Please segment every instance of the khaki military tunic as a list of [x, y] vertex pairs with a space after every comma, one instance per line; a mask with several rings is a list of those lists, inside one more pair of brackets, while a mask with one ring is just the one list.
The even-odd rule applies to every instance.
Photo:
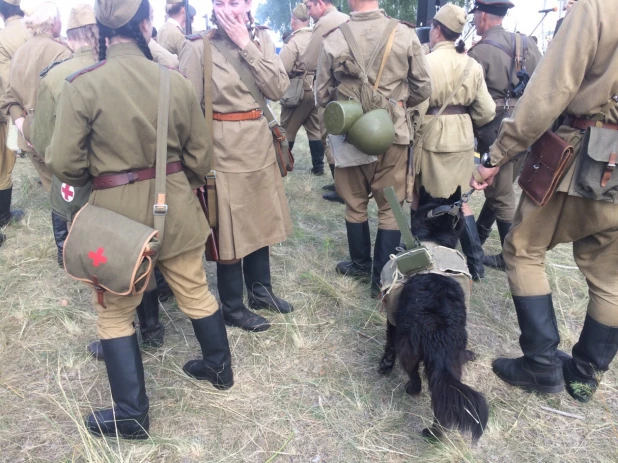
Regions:
[[[44, 157], [53, 135], [56, 119], [56, 108], [66, 77], [82, 69], [92, 65], [96, 62], [92, 47], [84, 47], [77, 50], [72, 58], [56, 65], [47, 71], [41, 80], [36, 102], [36, 110], [34, 120], [30, 128], [30, 135], [32, 146]], [[91, 186], [89, 182], [84, 187], [71, 187], [64, 184], [55, 176], [53, 176], [50, 197], [50, 203], [53, 211], [67, 221], [71, 221], [74, 216], [85, 204], [90, 196]]]
[[158, 42], [153, 39], [151, 39], [148, 45], [152, 55], [155, 62], [167, 67], [171, 69], [177, 70], [179, 67], [179, 60], [177, 54], [170, 53], [168, 50], [161, 46]]
[[[0, 96], [3, 95], [8, 87], [10, 67], [10, 63], [18, 48], [24, 44], [31, 38], [31, 34], [24, 25], [20, 17], [14, 16], [6, 19], [4, 28], [0, 30]], [[10, 122], [4, 113], [0, 112], [0, 190], [5, 190], [11, 188], [12, 184], [11, 175], [15, 161], [15, 154], [6, 147], [8, 132], [8, 127]]]
[[[294, 142], [298, 131], [301, 127], [305, 127], [309, 141], [321, 140], [321, 135], [318, 114], [318, 109], [316, 105], [313, 90], [314, 72], [306, 74], [304, 85], [304, 94], [298, 106], [294, 107], [282, 107], [281, 112], [281, 123], [286, 131], [287, 138], [290, 142]], [[299, 69], [298, 60], [302, 54], [310, 40], [312, 35], [312, 28], [303, 28], [293, 32], [288, 41], [283, 47], [279, 55], [288, 74], [291, 77], [303, 72]]]
[[[106, 61], [92, 66], [69, 78], [63, 85], [57, 108], [57, 122], [47, 153], [49, 166], [60, 180], [71, 185], [82, 186], [92, 177], [120, 172], [154, 167], [156, 162], [157, 125], [160, 67], [146, 58], [134, 42], [115, 44], [108, 48]], [[212, 147], [203, 116], [191, 85], [180, 73], [172, 72], [167, 147], [167, 162], [182, 161], [186, 171], [167, 176], [166, 189], [167, 212], [158, 266], [175, 294], [179, 307], [189, 318], [198, 319], [212, 315], [218, 308], [216, 300], [209, 291], [202, 262], [205, 241], [211, 231], [192, 189], [203, 185], [210, 166]], [[155, 195], [155, 178], [109, 189], [94, 191], [90, 197], [90, 203], [116, 212], [153, 228], [153, 206]], [[101, 340], [129, 336], [135, 332], [133, 322], [136, 307], [141, 301], [142, 295], [122, 297], [104, 293], [105, 307], [100, 305], [93, 290], [93, 304], [98, 313], [98, 333]]]
[[[504, 120], [497, 140], [490, 150], [492, 164], [502, 166], [518, 153], [524, 150], [540, 137], [563, 111], [571, 115], [584, 118], [599, 114], [601, 109], [618, 90], [618, 56], [615, 51], [618, 40], [618, 9], [612, 4], [603, 0], [579, 0], [567, 16], [531, 79], [524, 95], [519, 101], [511, 117]], [[559, 186], [558, 191], [544, 207], [537, 206], [523, 193], [516, 213], [513, 225], [504, 245], [504, 258], [507, 264], [507, 273], [512, 294], [519, 296], [548, 295], [551, 291], [545, 271], [545, 253], [560, 243], [572, 242], [575, 261], [586, 278], [589, 292], [588, 313], [597, 321], [608, 326], [618, 326], [618, 205], [567, 195], [568, 188], [573, 179], [573, 166]], [[583, 132], [562, 125], [557, 135], [573, 144], [579, 154]], [[604, 122], [618, 125], [618, 105], [613, 105]]]
[[[417, 36], [412, 27], [402, 23], [397, 25], [392, 49], [381, 78], [378, 91], [387, 98], [400, 102], [394, 110], [398, 118], [394, 121], [395, 131], [395, 141], [391, 148], [379, 157], [377, 162], [355, 167], [337, 168], [335, 178], [336, 190], [346, 203], [346, 221], [356, 223], [364, 222], [368, 219], [367, 210], [370, 192], [375, 197], [379, 209], [379, 229], [397, 230], [398, 228], [391, 210], [383, 194], [383, 188], [394, 186], [399, 199], [404, 197], [407, 156], [407, 148], [411, 141], [411, 128], [407, 123], [406, 108], [416, 106], [426, 100], [431, 95], [431, 86], [426, 59]], [[331, 90], [340, 84], [333, 70], [338, 66], [337, 59], [345, 54], [352, 56], [341, 29], [337, 29], [324, 38], [316, 79], [316, 102], [324, 108], [331, 100]], [[389, 21], [383, 10], [351, 13], [350, 26], [366, 63], [380, 39]], [[374, 83], [382, 59], [378, 59], [368, 71], [370, 84]]]
[[158, 44], [160, 45], [172, 54], [179, 55], [186, 40], [186, 38], [183, 30], [177, 22], [170, 17], [163, 25], [158, 32], [157, 39]]
[[[265, 117], [259, 119], [234, 122], [214, 120], [214, 149], [213, 168], [217, 173], [216, 181], [218, 205], [220, 256], [222, 260], [240, 259], [261, 248], [282, 242], [292, 233], [292, 225], [282, 180], [277, 163], [271, 132]], [[254, 41], [249, 43], [244, 50], [239, 50], [220, 30], [210, 34], [210, 39], [240, 55], [244, 65], [251, 73], [257, 85], [267, 99], [279, 100], [289, 85], [289, 80], [267, 30], [256, 28]], [[235, 70], [215, 46], [211, 44], [212, 52], [212, 77], [213, 111], [222, 114], [245, 112], [260, 108], [258, 102], [253, 98]], [[199, 102], [204, 106], [204, 64], [203, 59], [204, 43], [200, 35], [193, 35], [187, 42], [180, 55], [180, 70], [194, 84]]]
[[[56, 61], [66, 60], [73, 55], [67, 45], [53, 38], [48, 34], [40, 34], [35, 36], [18, 49], [14, 56], [10, 66], [9, 83], [6, 94], [0, 98], [0, 109], [14, 120], [26, 116], [34, 110], [40, 79], [40, 73], [51, 64]], [[25, 119], [23, 126], [24, 136], [20, 133], [18, 140], [18, 145], [21, 150], [26, 153], [33, 164], [43, 184], [44, 189], [49, 193], [51, 186], [51, 174], [45, 165], [43, 157], [32, 148], [24, 137], [28, 137], [30, 123], [32, 118]]]
[[[512, 60], [503, 50], [481, 41], [471, 48], [468, 54], [482, 65], [488, 90], [494, 100], [506, 98], [506, 92], [519, 82], [514, 70], [511, 74]], [[513, 184], [518, 175], [524, 160], [523, 155], [504, 168], [496, 178], [494, 183], [484, 191], [489, 208], [495, 213], [498, 219], [504, 222], [511, 223], [515, 211], [516, 199]], [[508, 49], [513, 49], [512, 38], [513, 34], [505, 30], [500, 24], [488, 30], [483, 39], [495, 41]], [[542, 56], [535, 42], [528, 36], [527, 43], [528, 51], [525, 64], [529, 74], [533, 74]], [[496, 111], [498, 116], [502, 115], [507, 109], [502, 106], [497, 106]], [[512, 99], [511, 104], [516, 104]]]
[[[474, 62], [470, 72], [448, 105], [459, 105], [468, 107], [469, 114], [442, 115], [428, 129], [428, 125], [436, 116], [428, 115], [424, 117], [418, 137], [422, 137], [422, 143], [417, 144], [420, 149], [414, 153], [419, 170], [415, 183], [417, 191], [422, 185], [434, 197], [446, 198], [453, 194], [458, 186], [467, 192], [470, 176], [474, 168], [474, 138], [472, 122], [481, 127], [492, 121], [495, 116], [495, 104], [487, 89], [480, 64]], [[444, 41], [434, 46], [432, 51], [427, 57], [431, 79], [432, 94], [424, 107], [440, 108], [451, 93], [458, 82], [470, 58], [456, 51], [454, 42]]]

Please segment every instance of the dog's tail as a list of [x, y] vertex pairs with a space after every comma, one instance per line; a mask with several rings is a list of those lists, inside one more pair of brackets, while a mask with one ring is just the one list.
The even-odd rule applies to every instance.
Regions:
[[429, 376], [429, 386], [433, 411], [437, 423], [444, 428], [457, 429], [462, 433], [470, 432], [475, 442], [481, 437], [486, 427], [488, 419], [488, 407], [484, 396], [460, 381], [447, 366], [441, 366], [432, 371]]

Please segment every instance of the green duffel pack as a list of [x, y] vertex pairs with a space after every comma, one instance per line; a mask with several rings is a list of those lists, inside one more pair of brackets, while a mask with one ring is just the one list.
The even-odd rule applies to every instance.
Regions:
[[87, 204], [76, 214], [64, 246], [64, 268], [70, 276], [93, 287], [97, 294], [99, 304], [105, 308], [104, 293], [108, 292], [121, 296], [140, 294], [146, 290], [156, 262], [164, 232], [165, 218], [167, 213], [166, 196], [166, 169], [170, 90], [170, 70], [160, 65], [160, 84], [157, 123], [155, 198], [153, 209], [154, 219], [154, 229], [148, 226], [107, 209]]
[[601, 127], [588, 127], [584, 137], [580, 153], [576, 161], [576, 169], [569, 193], [573, 195], [593, 200], [618, 203], [618, 175], [615, 171], [616, 163], [618, 156], [618, 131]]

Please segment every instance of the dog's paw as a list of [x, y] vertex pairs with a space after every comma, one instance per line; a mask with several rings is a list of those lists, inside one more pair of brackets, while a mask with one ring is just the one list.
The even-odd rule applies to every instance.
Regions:
[[379, 364], [378, 373], [382, 375], [387, 375], [391, 373], [394, 367], [395, 361], [396, 360], [394, 352], [386, 352], [383, 356]]
[[464, 362], [476, 361], [477, 357], [476, 353], [471, 350], [465, 350], [463, 356]]
[[420, 394], [422, 390], [422, 385], [421, 381], [419, 376], [419, 378], [411, 379], [407, 382], [405, 387], [406, 391], [407, 394], [411, 396], [416, 396]]

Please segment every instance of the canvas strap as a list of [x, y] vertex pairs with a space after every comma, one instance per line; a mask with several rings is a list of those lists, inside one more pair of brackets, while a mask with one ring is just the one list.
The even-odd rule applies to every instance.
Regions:
[[156, 168], [155, 187], [155, 202], [153, 207], [154, 221], [154, 227], [158, 232], [158, 238], [160, 244], [162, 241], [164, 232], [165, 218], [167, 214], [168, 207], [166, 203], [166, 183], [167, 179], [166, 170], [169, 114], [170, 102], [170, 70], [160, 64], [160, 83], [158, 108], [156, 158], [155, 164]]
[[393, 27], [386, 45], [385, 50], [379, 70], [373, 87], [374, 91], [378, 90], [382, 75], [386, 64], [390, 55], [394, 41], [396, 29], [397, 28]]
[[202, 34], [204, 50], [203, 55], [204, 77], [204, 108], [207, 130], [212, 140], [213, 134], [213, 102], [212, 79], [212, 52], [211, 43], [206, 33]]

